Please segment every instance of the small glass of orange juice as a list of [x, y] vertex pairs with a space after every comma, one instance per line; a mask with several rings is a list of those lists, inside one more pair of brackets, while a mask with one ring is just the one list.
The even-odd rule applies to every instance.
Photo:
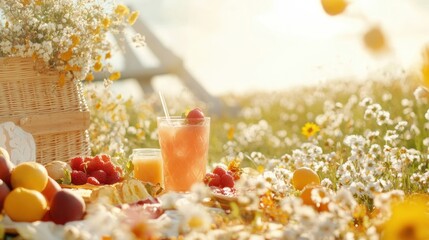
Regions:
[[134, 178], [138, 179], [144, 182], [149, 182], [155, 184], [159, 184], [164, 187], [163, 164], [163, 162], [160, 149], [152, 148], [140, 148], [138, 149], [133, 149], [132, 155], [130, 157], [133, 164], [133, 170]]

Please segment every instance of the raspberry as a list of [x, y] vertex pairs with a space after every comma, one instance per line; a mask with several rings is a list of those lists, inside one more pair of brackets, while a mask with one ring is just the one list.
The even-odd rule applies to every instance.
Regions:
[[120, 166], [116, 166], [115, 169], [115, 171], [119, 173], [121, 176], [123, 173], [123, 171], [121, 167]]
[[106, 184], [113, 184], [118, 182], [121, 181], [121, 176], [119, 172], [115, 171], [114, 173], [107, 175], [106, 182]]
[[110, 162], [111, 161], [111, 157], [109, 155], [105, 154], [100, 154], [102, 155], [99, 155], [103, 161], [104, 162]]
[[94, 177], [88, 177], [87, 182], [89, 184], [96, 185], [100, 185], [100, 182]]
[[90, 173], [94, 171], [102, 169], [103, 167], [104, 162], [99, 158], [96, 157], [94, 158], [89, 162], [88, 161], [87, 169], [86, 169], [88, 173]]
[[88, 178], [86, 173], [82, 171], [74, 170], [73, 170], [71, 174], [72, 185], [73, 184], [78, 185], [82, 185], [86, 183]]
[[233, 188], [234, 186], [234, 181], [232, 176], [228, 174], [223, 174], [225, 175], [221, 176], [220, 183], [221, 187], [226, 187]]
[[91, 172], [90, 177], [93, 177], [97, 179], [100, 184], [104, 184], [106, 183], [107, 175], [103, 170], [98, 170]]
[[204, 182], [205, 184], [209, 186], [215, 186], [219, 187], [220, 185], [220, 179], [219, 175], [212, 173], [208, 173], [205, 175]]
[[112, 174], [116, 171], [115, 169], [115, 165], [111, 162], [104, 162], [102, 167], [101, 170], [102, 170], [108, 175]]
[[84, 161], [83, 157], [79, 156], [77, 157], [75, 157], [70, 160], [70, 165], [72, 169], [72, 170], [76, 170], [83, 171], [83, 168], [82, 170], [81, 165]]
[[219, 175], [221, 177], [226, 174], [226, 170], [222, 167], [221, 166], [217, 166], [213, 171], [213, 173]]
[[81, 170], [79, 171], [82, 171], [86, 172], [88, 162], [84, 162], [80, 165], [79, 169], [83, 169]]
[[200, 108], [196, 108], [192, 110], [187, 114], [186, 119], [187, 120], [189, 124], [197, 124], [203, 121], [204, 121], [204, 115]]
[[236, 171], [235, 172], [228, 170], [227, 173], [228, 174], [232, 176], [234, 180], [239, 180], [240, 178], [240, 173]]

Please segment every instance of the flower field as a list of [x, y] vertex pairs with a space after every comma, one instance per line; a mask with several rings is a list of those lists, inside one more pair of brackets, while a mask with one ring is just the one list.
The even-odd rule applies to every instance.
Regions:
[[[238, 96], [228, 95], [222, 97], [225, 103], [234, 106], [235, 111], [223, 116], [212, 116], [209, 156], [210, 170], [219, 165], [241, 170], [241, 178], [236, 183], [237, 199], [229, 203], [228, 211], [218, 211], [203, 204], [210, 188], [196, 184], [186, 203], [176, 206], [184, 219], [181, 229], [181, 236], [192, 239], [260, 239], [429, 239], [428, 196], [428, 160], [427, 156], [429, 143], [428, 126], [429, 117], [427, 101], [421, 93], [417, 98], [413, 94], [420, 84], [414, 76], [399, 75], [359, 82], [337, 81], [311, 87], [273, 93], [254, 93]], [[134, 147], [158, 147], [155, 117], [162, 114], [156, 95], [140, 103], [114, 95], [106, 91], [102, 93], [88, 92], [89, 105], [94, 108], [91, 128], [93, 152], [105, 152], [125, 158]], [[307, 192], [298, 190], [292, 180], [295, 169], [307, 167], [315, 171], [320, 178], [320, 185]], [[189, 96], [181, 96], [180, 100], [172, 98], [166, 98], [173, 115], [196, 106], [198, 101]], [[164, 236], [169, 227], [160, 227], [151, 234]], [[172, 194], [165, 194], [164, 203], [175, 198]], [[304, 174], [302, 181], [311, 176]]]

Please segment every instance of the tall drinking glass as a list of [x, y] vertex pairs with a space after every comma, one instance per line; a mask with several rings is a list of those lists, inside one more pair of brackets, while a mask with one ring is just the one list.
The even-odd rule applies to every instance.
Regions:
[[164, 183], [167, 191], [189, 191], [191, 187], [194, 183], [202, 181], [205, 175], [208, 156], [210, 125], [210, 117], [188, 120], [177, 116], [168, 118], [164, 117], [157, 117], [159, 141], [163, 160], [164, 172]]

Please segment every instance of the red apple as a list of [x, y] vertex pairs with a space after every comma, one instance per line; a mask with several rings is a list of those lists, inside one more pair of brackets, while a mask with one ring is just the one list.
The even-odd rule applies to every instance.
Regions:
[[9, 159], [9, 158], [8, 154], [1, 154], [4, 153], [0, 151], [0, 179], [2, 180], [11, 188], [10, 178], [11, 172], [12, 168], [13, 170], [14, 165]]
[[69, 190], [64, 189], [57, 192], [54, 197], [51, 204], [50, 211], [50, 216], [51, 220], [57, 224], [64, 224], [68, 222], [73, 221], [81, 220], [84, 215], [86, 206], [82, 197], [77, 195], [73, 193]]
[[10, 190], [7, 184], [0, 179], [0, 213], [2, 212], [3, 208], [4, 201], [7, 195], [9, 194]]

